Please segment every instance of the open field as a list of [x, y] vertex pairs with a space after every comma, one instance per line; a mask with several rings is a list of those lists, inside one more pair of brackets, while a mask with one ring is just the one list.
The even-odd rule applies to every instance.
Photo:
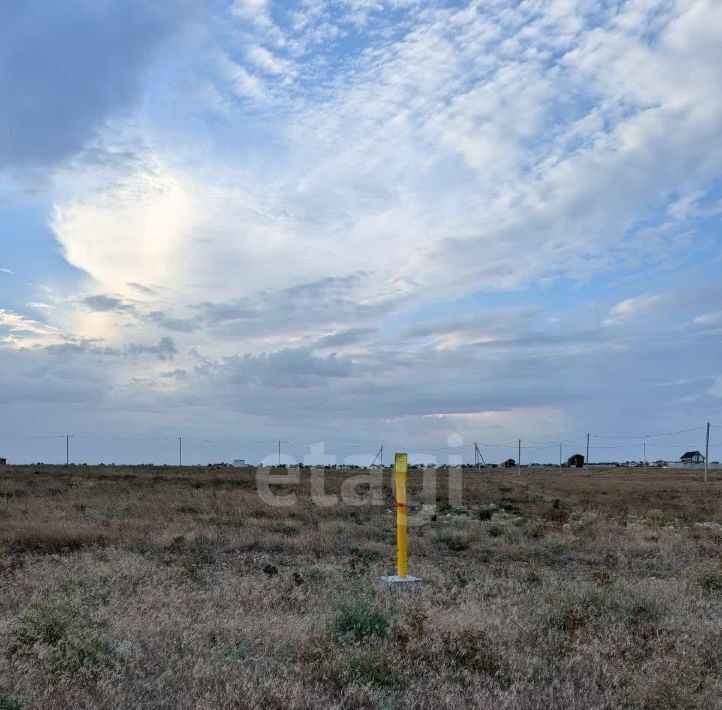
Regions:
[[[700, 482], [700, 471], [623, 470], [590, 473], [552, 470], [464, 472], [463, 507], [449, 507], [445, 482], [440, 480], [436, 509], [426, 508], [425, 523], [410, 529], [410, 571], [425, 580], [420, 591], [399, 593], [376, 582], [379, 575], [394, 571], [395, 529], [389, 472], [384, 481], [385, 506], [314, 506], [304, 473], [296, 505], [276, 509], [258, 499], [253, 471], [156, 468], [10, 467], [0, 472], [0, 708], [389, 708], [722, 708], [722, 481]], [[347, 473], [328, 473], [327, 490], [338, 490]], [[410, 473], [410, 492], [419, 491], [420, 475]]]

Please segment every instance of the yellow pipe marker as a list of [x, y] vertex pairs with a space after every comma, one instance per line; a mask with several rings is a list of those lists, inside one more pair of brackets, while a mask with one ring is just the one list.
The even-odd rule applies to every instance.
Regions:
[[394, 470], [396, 494], [397, 549], [397, 575], [380, 577], [382, 581], [393, 587], [417, 588], [421, 583], [421, 579], [408, 574], [407, 563], [407, 502], [406, 489], [408, 466], [408, 453], [396, 453]]
[[397, 571], [399, 579], [406, 579], [408, 570], [407, 565], [407, 520], [406, 497], [406, 488], [408, 465], [408, 455], [405, 453], [395, 453], [395, 460], [396, 513], [397, 528]]

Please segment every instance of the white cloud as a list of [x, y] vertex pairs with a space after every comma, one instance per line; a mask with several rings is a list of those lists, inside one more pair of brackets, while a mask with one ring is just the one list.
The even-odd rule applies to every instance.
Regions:
[[718, 324], [722, 324], [722, 311], [718, 312], [710, 313], [705, 314], [695, 317], [693, 321], [695, 325], [704, 326], [713, 326]]
[[638, 318], [640, 316], [653, 311], [660, 307], [665, 302], [665, 298], [661, 295], [648, 293], [620, 301], [611, 308], [607, 317], [604, 321], [604, 325], [614, 325]]
[[55, 336], [58, 332], [56, 328], [12, 311], [0, 308], [0, 341], [4, 341], [8, 343], [17, 343], [21, 341], [25, 343], [42, 341], [47, 336]]
[[231, 7], [231, 14], [238, 18], [264, 22], [268, 15], [269, 8], [270, 4], [269, 0], [235, 0]]
[[253, 45], [247, 49], [246, 54], [250, 62], [266, 73], [292, 78], [295, 72], [293, 63], [275, 55], [266, 48], [260, 45]]
[[243, 98], [250, 98], [260, 100], [267, 96], [263, 81], [258, 77], [251, 73], [243, 66], [233, 61], [226, 56], [221, 56], [218, 61], [218, 66], [223, 76], [229, 81], [236, 96]]
[[99, 191], [65, 200], [56, 204], [51, 226], [70, 263], [86, 272], [108, 292], [125, 293], [129, 280], [146, 284], [163, 283], [171, 286], [178, 271], [178, 260], [183, 258], [184, 249], [200, 221], [201, 206], [191, 187], [159, 161], [150, 160], [141, 169], [128, 174], [116, 175], [117, 184], [101, 185]]
[[699, 205], [699, 200], [705, 196], [705, 192], [700, 190], [683, 195], [669, 205], [667, 209], [667, 213], [674, 218], [679, 220], [683, 220], [700, 215], [702, 211]]

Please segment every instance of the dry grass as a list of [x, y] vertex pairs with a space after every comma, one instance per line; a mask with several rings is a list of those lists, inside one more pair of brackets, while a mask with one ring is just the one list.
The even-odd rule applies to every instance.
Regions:
[[[0, 710], [8, 708], [443, 708], [720, 708], [722, 659], [722, 483], [700, 483], [699, 472], [653, 471], [566, 472], [550, 471], [464, 473], [464, 508], [450, 508], [441, 484], [436, 508], [421, 526], [410, 529], [411, 571], [425, 579], [422, 589], [412, 593], [391, 592], [376, 581], [394, 568], [393, 506], [317, 508], [310, 503], [307, 480], [299, 488], [299, 502], [290, 508], [271, 508], [258, 499], [252, 473], [185, 469], [9, 467], [0, 476]], [[344, 474], [332, 473], [329, 488], [339, 491]], [[410, 490], [418, 493], [421, 481], [412, 475]], [[383, 486], [387, 504], [392, 499], [388, 479]]]

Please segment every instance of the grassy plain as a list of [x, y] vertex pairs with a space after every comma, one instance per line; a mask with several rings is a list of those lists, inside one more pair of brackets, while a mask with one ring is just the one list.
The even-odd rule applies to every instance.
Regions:
[[[390, 474], [386, 472], [383, 506], [313, 506], [305, 473], [295, 506], [272, 508], [258, 499], [253, 471], [156, 468], [28, 467], [0, 468], [0, 710], [72, 708], [386, 708], [579, 708], [722, 708], [722, 481], [700, 482], [700, 471], [622, 469], [607, 471], [545, 470], [464, 472], [463, 506], [450, 506], [442, 473], [435, 507], [425, 507], [425, 523], [410, 529], [410, 572], [425, 579], [421, 589], [408, 594], [388, 589], [376, 580], [394, 569], [395, 532]], [[329, 473], [326, 489], [337, 492], [348, 473]], [[410, 491], [420, 490], [419, 474], [411, 472]]]

